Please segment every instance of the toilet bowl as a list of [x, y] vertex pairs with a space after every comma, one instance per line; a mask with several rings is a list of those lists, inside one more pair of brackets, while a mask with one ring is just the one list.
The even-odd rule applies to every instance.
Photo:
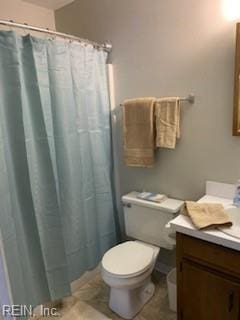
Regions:
[[151, 280], [151, 274], [155, 265], [160, 248], [138, 241], [128, 241], [110, 249], [104, 256], [102, 260], [102, 277], [106, 284], [108, 284], [110, 288], [110, 292], [109, 307], [115, 312], [123, 318], [128, 319], [132, 319], [141, 309], [149, 299], [153, 296], [155, 287]]
[[154, 293], [154, 285], [151, 280], [151, 274], [154, 268], [160, 248], [171, 250], [175, 248], [175, 240], [171, 237], [169, 229], [165, 228], [169, 221], [175, 217], [185, 202], [169, 198], [161, 203], [156, 203], [140, 199], [137, 192], [132, 192], [122, 197], [124, 212], [124, 223], [126, 235], [132, 239], [137, 239], [134, 241], [128, 241], [112, 248], [105, 253], [102, 260], [102, 277], [105, 282], [110, 288], [109, 306], [112, 310], [123, 318], [128, 319], [132, 319], [150, 299]]

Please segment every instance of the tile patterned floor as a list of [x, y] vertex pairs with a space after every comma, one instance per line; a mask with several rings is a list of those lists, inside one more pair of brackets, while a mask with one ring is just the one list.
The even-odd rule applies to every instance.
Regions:
[[[109, 319], [116, 320], [121, 320], [123, 319], [111, 311], [108, 307], [108, 301], [109, 289], [105, 283], [101, 279], [100, 275], [97, 275], [89, 282], [76, 290], [71, 297], [65, 298], [63, 302], [63, 306], [61, 310], [61, 320], [105, 320]], [[154, 296], [142, 310], [133, 320], [177, 320], [176, 313], [169, 311], [166, 281], [166, 277], [158, 272], [153, 272], [153, 281], [156, 286], [156, 290]], [[50, 317], [46, 318], [38, 318], [42, 320], [54, 319]]]

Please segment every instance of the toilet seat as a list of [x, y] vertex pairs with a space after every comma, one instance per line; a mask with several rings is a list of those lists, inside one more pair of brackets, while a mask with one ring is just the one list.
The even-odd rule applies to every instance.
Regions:
[[102, 260], [102, 267], [110, 274], [115, 277], [120, 278], [128, 278], [137, 276], [143, 273], [151, 267], [154, 260], [154, 250], [151, 246], [145, 245], [139, 242], [133, 241], [128, 241], [114, 247], [105, 253]]

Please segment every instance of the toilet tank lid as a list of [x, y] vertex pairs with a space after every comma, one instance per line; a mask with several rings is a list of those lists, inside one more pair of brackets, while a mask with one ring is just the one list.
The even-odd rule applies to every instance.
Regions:
[[135, 204], [143, 207], [147, 207], [167, 212], [172, 213], [177, 213], [181, 208], [184, 204], [184, 201], [171, 198], [167, 198], [167, 199], [160, 203], [144, 200], [137, 198], [139, 192], [134, 191], [122, 196], [122, 202], [125, 203]]

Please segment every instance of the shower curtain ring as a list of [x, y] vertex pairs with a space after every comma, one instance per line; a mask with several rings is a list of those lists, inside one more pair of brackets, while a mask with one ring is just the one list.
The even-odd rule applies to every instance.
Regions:
[[49, 33], [50, 28], [49, 30], [49, 28], [45, 28], [46, 32], [47, 31], [45, 35], [46, 35], [46, 39], [50, 41], [53, 40], [57, 39], [56, 38], [56, 36], [52, 34]]
[[[14, 30], [11, 24], [10, 23], [7, 27], [9, 28], [9, 31], [14, 31]], [[14, 20], [9, 20], [9, 22], [14, 23]]]
[[[24, 30], [24, 35], [27, 36], [28, 34], [27, 28], [22, 29]], [[27, 27], [28, 27], [28, 25], [25, 21], [24, 25]]]

